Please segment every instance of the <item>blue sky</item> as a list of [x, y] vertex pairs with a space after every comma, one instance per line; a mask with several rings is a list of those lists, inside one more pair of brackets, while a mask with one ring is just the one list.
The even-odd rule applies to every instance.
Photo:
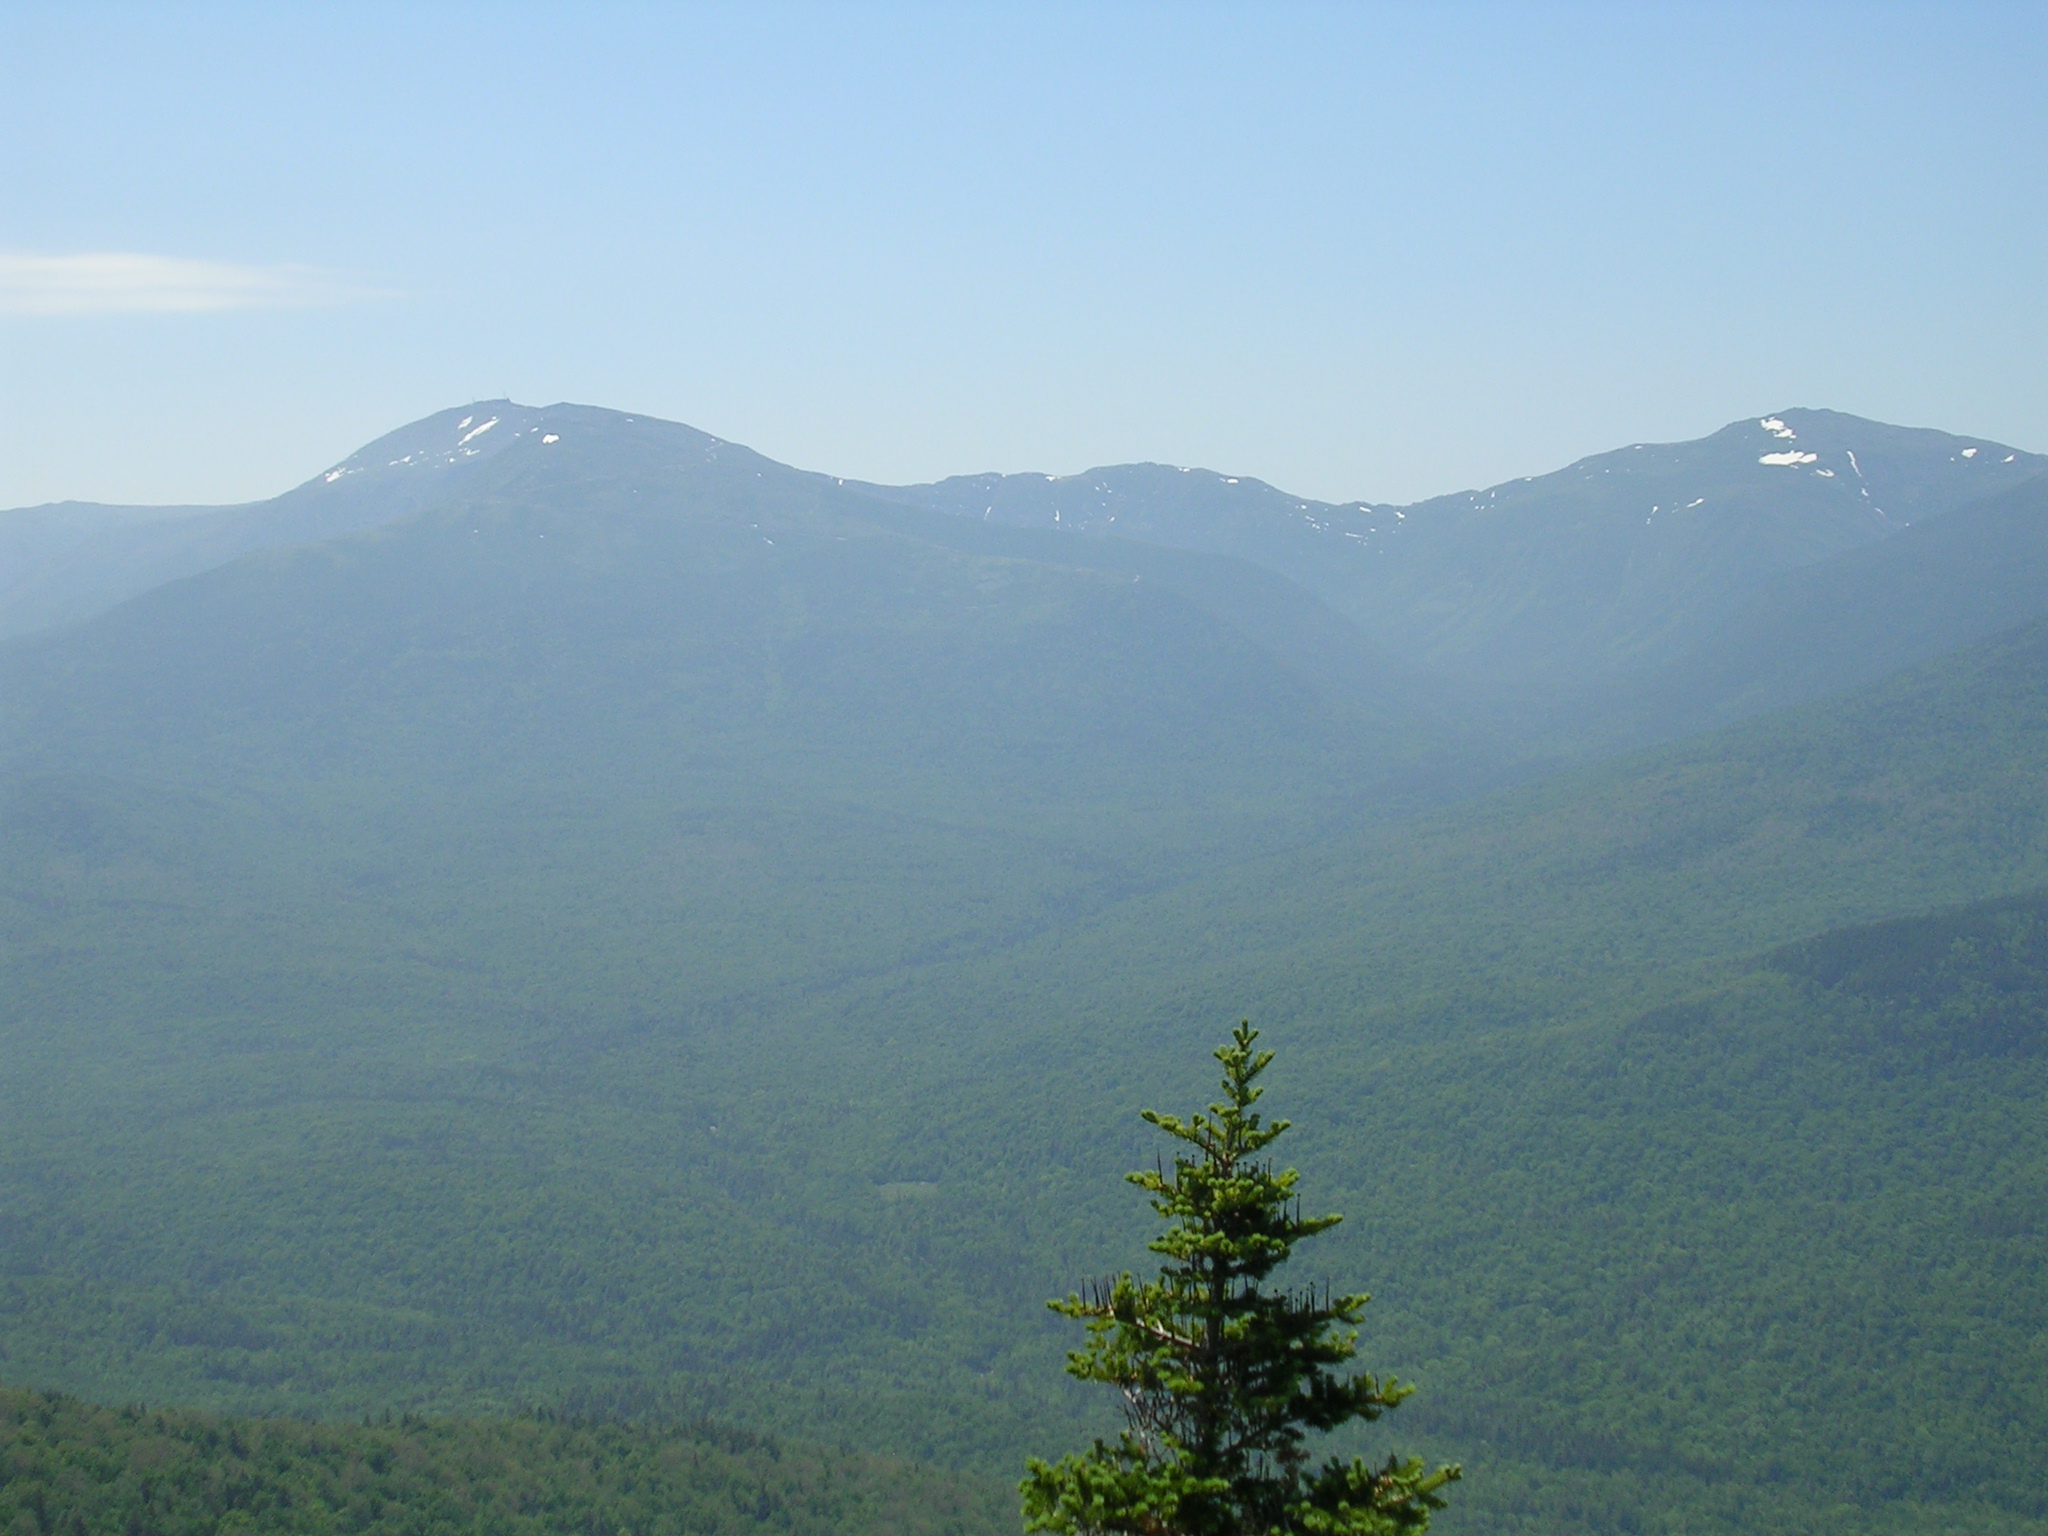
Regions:
[[272, 495], [404, 421], [471, 398], [572, 399], [678, 418], [803, 466], [886, 480], [1149, 459], [1207, 465], [1327, 498], [1406, 499], [1539, 471], [1623, 442], [1694, 437], [1740, 415], [1818, 405], [2048, 447], [2048, 6], [527, 6], [58, 6], [14, 0], [0, 16], [0, 506], [61, 498], [209, 502]]

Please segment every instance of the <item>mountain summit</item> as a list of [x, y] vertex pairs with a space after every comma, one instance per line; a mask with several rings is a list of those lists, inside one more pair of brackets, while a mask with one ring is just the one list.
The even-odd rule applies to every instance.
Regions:
[[[0, 636], [74, 622], [132, 595], [261, 549], [315, 543], [460, 505], [526, 500], [590, 511], [668, 505], [696, 519], [760, 502], [860, 508], [866, 524], [964, 553], [1049, 560], [1171, 581], [1340, 692], [1372, 679], [1423, 700], [1453, 728], [1494, 733], [1542, 753], [1605, 749], [1868, 680], [1871, 667], [1848, 656], [1864, 614], [1826, 607], [1829, 585], [1790, 578], [1913, 534], [1898, 558], [1916, 561], [1920, 530], [1969, 504], [2018, 494], [2048, 472], [2048, 459], [1984, 439], [1895, 427], [1829, 411], [1790, 409], [1733, 424], [1692, 443], [1631, 445], [1540, 475], [1407, 505], [1307, 501], [1246, 477], [1150, 464], [1105, 467], [1074, 476], [974, 476], [915, 486], [862, 485], [794, 469], [675, 422], [583, 406], [525, 407], [500, 399], [447, 410], [385, 436], [273, 501], [223, 509], [144, 509], [65, 504], [0, 514]], [[1988, 633], [1955, 557], [1945, 557], [1946, 587], [1918, 599], [1910, 571], [1886, 589], [1914, 615], [1910, 643], [1878, 647], [1899, 666]], [[2030, 515], [2018, 510], [1978, 532], [1969, 569], [1996, 572], [2008, 596], [1985, 611], [2015, 623], [2040, 610], [2013, 573], [2035, 570]], [[1791, 625], [1842, 663], [1805, 667], [1794, 682], [1742, 635]]]
[[1152, 465], [1120, 466], [1063, 478], [1029, 475], [967, 477], [924, 486], [875, 490], [968, 517], [1233, 554], [1283, 573], [1352, 619], [1382, 647], [1500, 703], [1578, 694], [1601, 680], [1671, 659], [1696, 627], [1728, 614], [1752, 591], [1781, 573], [1884, 540], [1914, 524], [2048, 473], [2048, 458], [1981, 439], [1885, 425], [1830, 411], [1791, 410], [1732, 424], [1704, 440], [1636, 445], [1584, 459], [1554, 472], [1407, 505], [1310, 502], [1251, 479]]

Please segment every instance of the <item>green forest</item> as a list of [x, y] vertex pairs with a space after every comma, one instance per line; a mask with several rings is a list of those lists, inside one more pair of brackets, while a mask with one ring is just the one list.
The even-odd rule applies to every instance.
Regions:
[[1308, 1206], [1346, 1219], [1295, 1260], [1293, 1280], [1367, 1291], [1360, 1361], [1418, 1386], [1400, 1413], [1337, 1444], [1464, 1466], [1442, 1533], [2048, 1532], [2048, 630], [2027, 624], [1830, 696], [1587, 762], [1442, 712], [1370, 647], [1318, 671], [1269, 636], [1285, 595], [1207, 554], [1054, 559], [933, 528], [854, 489], [633, 425], [560, 462], [348, 537], [259, 551], [72, 624], [0, 643], [0, 1119], [0, 1530], [1015, 1530], [1021, 1469], [1113, 1429], [1115, 1404], [1062, 1374], [1075, 1330], [1043, 1305], [1096, 1275], [1146, 1267], [1147, 1211], [1122, 1175], [1156, 1155], [1140, 1110], [1184, 1111], [1212, 1090], [1211, 1046], [1247, 1014], [1279, 1053], [1266, 1083]]
[[586, 1536], [717, 1536], [768, 1529], [800, 1536], [863, 1532], [956, 1536], [1008, 1528], [1008, 1520], [973, 1482], [902, 1461], [791, 1446], [777, 1439], [700, 1425], [650, 1429], [540, 1415], [495, 1421], [402, 1418], [360, 1423], [228, 1417], [185, 1410], [95, 1407], [57, 1394], [0, 1389], [0, 1528], [13, 1536], [131, 1531], [160, 1536], [215, 1536], [219, 1533], [320, 1533], [324, 1536], [508, 1536], [573, 1531]]

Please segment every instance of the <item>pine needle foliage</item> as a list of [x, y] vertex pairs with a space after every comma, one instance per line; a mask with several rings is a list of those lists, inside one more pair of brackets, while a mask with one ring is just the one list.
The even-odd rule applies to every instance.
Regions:
[[1069, 1356], [1069, 1374], [1115, 1387], [1124, 1399], [1127, 1427], [1118, 1440], [1049, 1464], [1034, 1457], [1022, 1486], [1026, 1529], [1075, 1536], [1115, 1533], [1149, 1536], [1374, 1536], [1423, 1531], [1443, 1503], [1439, 1490], [1461, 1475], [1454, 1465], [1426, 1473], [1419, 1459], [1312, 1461], [1307, 1434], [1380, 1418], [1413, 1390], [1391, 1379], [1340, 1371], [1356, 1355], [1356, 1326], [1369, 1295], [1265, 1287], [1299, 1241], [1335, 1227], [1341, 1216], [1303, 1216], [1294, 1169], [1277, 1170], [1264, 1153], [1291, 1122], [1264, 1122], [1253, 1107], [1264, 1092], [1256, 1082], [1273, 1059], [1246, 1020], [1214, 1054], [1223, 1067], [1223, 1098], [1187, 1119], [1146, 1110], [1143, 1118], [1182, 1143], [1172, 1165], [1128, 1174], [1170, 1225], [1149, 1247], [1164, 1258], [1157, 1279], [1141, 1283], [1127, 1273], [1048, 1305], [1087, 1326], [1087, 1344]]

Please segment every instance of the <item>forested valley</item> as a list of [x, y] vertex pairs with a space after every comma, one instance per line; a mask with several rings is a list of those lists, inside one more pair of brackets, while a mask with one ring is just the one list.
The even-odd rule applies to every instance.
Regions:
[[1113, 1431], [1116, 1411], [1061, 1373], [1076, 1330], [1043, 1306], [1091, 1276], [1149, 1266], [1145, 1202], [1121, 1177], [1158, 1153], [1139, 1111], [1204, 1103], [1218, 1040], [1248, 1015], [1279, 1054], [1267, 1083], [1309, 1206], [1346, 1217], [1295, 1265], [1369, 1292], [1361, 1354], [1419, 1391], [1357, 1441], [1465, 1466], [1439, 1532], [2048, 1532], [2048, 461], [1999, 444], [1797, 410], [1416, 506], [1312, 502], [1247, 479], [1157, 465], [888, 487], [792, 469], [682, 426], [609, 411], [491, 401], [427, 417], [266, 504], [157, 512], [67, 504], [0, 513], [0, 1530], [960, 1532], [1014, 1528], [1022, 1463]]

